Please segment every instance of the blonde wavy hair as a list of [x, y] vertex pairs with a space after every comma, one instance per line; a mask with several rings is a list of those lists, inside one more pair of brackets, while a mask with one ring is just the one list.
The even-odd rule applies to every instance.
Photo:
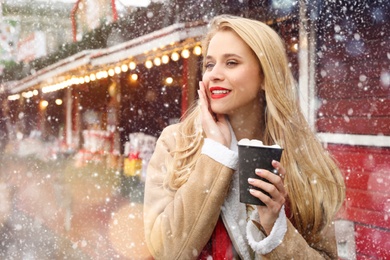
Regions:
[[[317, 234], [327, 225], [331, 224], [334, 216], [341, 206], [345, 196], [345, 188], [342, 174], [335, 162], [322, 146], [310, 128], [301, 111], [296, 94], [296, 84], [289, 68], [284, 43], [275, 31], [262, 22], [244, 18], [227, 15], [223, 15], [215, 18], [211, 21], [209, 31], [203, 42], [203, 58], [207, 52], [209, 43], [216, 32], [223, 30], [233, 30], [244, 40], [257, 56], [262, 69], [263, 81], [266, 98], [265, 119], [265, 129], [262, 142], [269, 145], [277, 143], [285, 149], [281, 161], [286, 170], [285, 184], [287, 185], [292, 221], [295, 226], [306, 239], [313, 240], [320, 239]], [[200, 122], [200, 107], [195, 103], [182, 120], [176, 146], [176, 150], [172, 152], [173, 162], [168, 169], [168, 178], [165, 183], [172, 190], [176, 190], [185, 183], [200, 154], [204, 136]]]

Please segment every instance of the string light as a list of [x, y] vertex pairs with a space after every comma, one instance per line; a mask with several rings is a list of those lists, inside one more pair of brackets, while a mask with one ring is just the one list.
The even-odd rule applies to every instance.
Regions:
[[132, 62], [129, 63], [129, 67], [131, 71], [132, 70], [136, 69], [136, 63], [132, 61]]
[[56, 99], [55, 102], [57, 105], [62, 105], [63, 102], [62, 99]]
[[153, 60], [153, 62], [155, 66], [160, 66], [161, 64], [161, 58], [157, 57]]
[[10, 101], [14, 101], [20, 99], [20, 94], [16, 94], [8, 96], [8, 100]]
[[41, 100], [39, 104], [41, 110], [45, 110], [48, 105], [48, 101], [44, 100]]
[[26, 98], [27, 99], [33, 97], [33, 92], [31, 91], [27, 91], [29, 92], [24, 92], [22, 93], [22, 97]]
[[[135, 70], [137, 66], [136, 61], [131, 61], [125, 65], [125, 63], [119, 64], [114, 68], [109, 69], [91, 73], [87, 75], [76, 77], [71, 78], [52, 85], [42, 87], [42, 93], [52, 92], [63, 89], [69, 87], [73, 85], [78, 85], [105, 78], [131, 70]], [[186, 46], [182, 46], [182, 50], [180, 52], [176, 51], [172, 51], [171, 54], [165, 54], [159, 57], [156, 55], [157, 57], [146, 60], [145, 67], [149, 69], [155, 66], [159, 66], [162, 64], [168, 64], [170, 60], [174, 61], [178, 61], [181, 57], [187, 59], [192, 54], [199, 56], [202, 54], [202, 49], [198, 42], [193, 45], [191, 43]], [[38, 95], [39, 91], [35, 89], [35, 90], [27, 92], [23, 92], [22, 95], [25, 98], [30, 98], [34, 95]], [[8, 96], [8, 100], [15, 100], [20, 99], [21, 95], [18, 94]], [[130, 75], [130, 79], [134, 81], [138, 80], [138, 75], [134, 73]], [[165, 79], [165, 84], [173, 84], [173, 78], [169, 77]], [[298, 44], [293, 42], [292, 46], [292, 50], [297, 52], [298, 48]], [[189, 50], [194, 46], [191, 53]], [[173, 46], [177, 43], [172, 43], [171, 46]], [[149, 52], [148, 51], [149, 55], [153, 52]], [[156, 48], [154, 52], [158, 51]]]
[[132, 74], [131, 77], [132, 82], [133, 81], [137, 81], [138, 79], [138, 75], [136, 74]]
[[174, 61], [178, 61], [180, 57], [178, 53], [177, 52], [173, 52], [171, 55], [171, 59]]
[[169, 61], [170, 60], [168, 54], [167, 56], [166, 54], [162, 56], [161, 60], [163, 64], [167, 64]]
[[181, 53], [181, 56], [185, 59], [189, 58], [190, 54], [189, 50], [187, 49], [183, 49]]
[[165, 80], [166, 84], [170, 85], [171, 84], [173, 83], [173, 78], [171, 77], [167, 77]]
[[122, 72], [127, 72], [129, 67], [128, 66], [127, 64], [122, 64], [121, 67]]
[[103, 77], [102, 76], [101, 72], [97, 72], [96, 75], [96, 79], [99, 80]]
[[148, 60], [145, 62], [145, 67], [149, 69], [153, 67], [153, 65], [152, 61]]
[[193, 53], [198, 56], [200, 56], [202, 53], [202, 48], [199, 46], [195, 46], [193, 50]]

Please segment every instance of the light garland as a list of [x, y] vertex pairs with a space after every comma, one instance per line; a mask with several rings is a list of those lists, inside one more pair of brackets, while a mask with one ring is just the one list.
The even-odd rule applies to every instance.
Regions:
[[8, 97], [9, 102], [10, 101], [14, 101], [20, 99], [20, 94], [14, 94], [9, 96]]
[[[137, 68], [139, 61], [131, 60], [133, 61], [123, 61], [106, 69], [94, 72], [89, 72], [89, 74], [77, 77], [73, 76], [70, 78], [57, 83], [41, 87], [42, 93], [48, 93], [61, 90], [75, 85], [79, 85], [110, 77], [131, 71], [133, 71]], [[159, 66], [163, 64], [167, 64], [171, 61], [177, 62], [181, 58], [185, 59], [189, 58], [191, 54], [190, 49], [192, 49], [192, 54], [198, 56], [202, 54], [202, 48], [200, 47], [198, 41], [187, 46], [183, 46], [181, 49], [177, 48], [171, 50], [160, 55], [156, 54], [155, 57], [148, 57], [144, 63], [144, 65], [147, 69], [151, 69], [154, 66]], [[17, 100], [22, 97], [27, 99], [39, 93], [35, 90], [34, 94], [30, 91], [24, 92], [21, 94], [16, 94], [8, 96], [8, 101]], [[135, 73], [133, 73], [128, 77], [133, 81], [137, 81], [139, 76]], [[172, 84], [173, 80], [171, 77], [165, 79], [166, 84]], [[154, 48], [153, 52], [157, 52], [158, 50]], [[170, 47], [174, 46], [174, 42]]]

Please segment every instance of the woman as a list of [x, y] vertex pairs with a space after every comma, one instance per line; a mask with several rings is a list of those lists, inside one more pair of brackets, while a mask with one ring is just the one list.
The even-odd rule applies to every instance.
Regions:
[[[144, 216], [146, 241], [152, 255], [157, 259], [212, 259], [268, 259], [337, 259], [337, 250], [332, 219], [344, 200], [344, 186], [343, 179], [335, 163], [321, 146], [302, 115], [295, 94], [295, 84], [291, 74], [282, 41], [273, 30], [261, 22], [227, 15], [217, 17], [212, 21], [203, 45], [204, 57], [204, 75], [198, 91], [200, 101], [181, 123], [169, 126], [161, 134], [148, 168], [145, 191]], [[250, 184], [267, 191], [272, 199], [261, 192], [252, 190], [251, 194], [264, 202], [266, 206], [245, 205], [239, 202], [237, 164], [237, 141], [243, 138], [262, 140], [266, 145], [279, 144], [284, 150], [281, 162], [272, 162], [279, 175], [258, 168], [255, 173], [271, 182], [249, 179]]]

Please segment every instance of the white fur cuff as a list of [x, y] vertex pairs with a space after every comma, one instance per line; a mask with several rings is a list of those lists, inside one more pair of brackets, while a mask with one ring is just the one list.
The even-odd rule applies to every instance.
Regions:
[[201, 153], [207, 155], [211, 158], [220, 163], [234, 170], [237, 170], [238, 162], [238, 153], [231, 150], [225, 146], [211, 139], [207, 138], [205, 138]]
[[252, 221], [253, 220], [260, 223], [258, 215], [257, 210], [254, 210], [251, 215], [251, 220], [248, 221], [246, 229], [247, 233], [247, 237], [249, 244], [256, 253], [263, 255], [269, 253], [282, 243], [282, 241], [287, 230], [287, 221], [284, 206], [283, 206], [280, 211], [277, 219], [269, 235], [265, 239], [263, 234], [256, 226]]

